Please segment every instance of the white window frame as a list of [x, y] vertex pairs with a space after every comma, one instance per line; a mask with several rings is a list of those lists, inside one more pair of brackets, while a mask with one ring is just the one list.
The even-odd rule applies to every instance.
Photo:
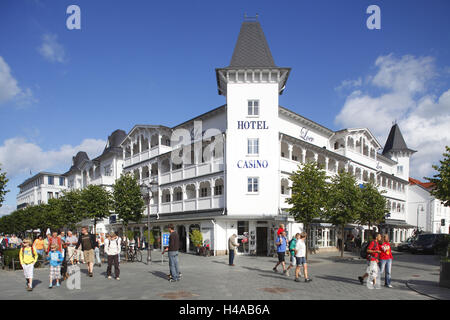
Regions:
[[[258, 99], [251, 99], [247, 100], [247, 116], [250, 117], [259, 117], [260, 115], [260, 100]], [[255, 107], [255, 103], [256, 101], [257, 105]], [[256, 113], [255, 114], [255, 109], [258, 112]]]
[[259, 154], [259, 138], [248, 138], [247, 141], [247, 156], [258, 156]]
[[[260, 184], [259, 177], [251, 176], [252, 177], [247, 177], [247, 184], [246, 191], [247, 189], [247, 194], [259, 194]], [[252, 187], [250, 191], [249, 190], [250, 183]], [[256, 192], [255, 189], [255, 184], [256, 186]], [[252, 179], [251, 183], [250, 181], [250, 179]], [[256, 184], [255, 182], [256, 180]]]

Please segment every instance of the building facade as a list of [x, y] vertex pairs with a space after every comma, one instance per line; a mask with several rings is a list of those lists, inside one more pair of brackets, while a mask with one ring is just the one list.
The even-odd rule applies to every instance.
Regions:
[[410, 177], [409, 195], [408, 200], [408, 214], [407, 219], [408, 223], [425, 232], [434, 233], [441, 233], [450, 234], [450, 208], [443, 205], [441, 201], [430, 194], [433, 187], [433, 183], [425, 183]]
[[[314, 161], [322, 165], [330, 178], [341, 170], [353, 173], [359, 184], [372, 181], [378, 184], [388, 201], [390, 212], [382, 228], [384, 232], [389, 232], [394, 243], [404, 240], [411, 234], [411, 226], [407, 224], [409, 178], [409, 160], [414, 151], [407, 147], [397, 124], [393, 125], [384, 148], [367, 128], [352, 128], [334, 131], [279, 105], [279, 97], [284, 91], [291, 69], [276, 66], [259, 22], [255, 21], [243, 21], [229, 67], [216, 69], [218, 93], [226, 98], [226, 104], [173, 127], [158, 125], [136, 125], [121, 143], [124, 161], [123, 172], [131, 172], [144, 184], [153, 183], [149, 208], [144, 213], [150, 212], [151, 227], [154, 234], [160, 234], [170, 222], [175, 224], [181, 239], [182, 251], [190, 251], [194, 249], [189, 240], [189, 233], [195, 229], [201, 230], [204, 239], [208, 240], [216, 254], [227, 253], [227, 240], [233, 234], [237, 234], [240, 243], [239, 252], [245, 254], [269, 255], [273, 250], [275, 234], [280, 223], [285, 224], [290, 236], [302, 230], [303, 226], [297, 223], [288, 215], [286, 199], [290, 196], [290, 175], [306, 162]], [[310, 237], [311, 245], [319, 249], [335, 249], [338, 237], [343, 238], [332, 224], [318, 223], [313, 226]], [[354, 225], [348, 225], [347, 232], [361, 231]], [[145, 225], [134, 225], [142, 231]]]
[[55, 173], [45, 172], [41, 172], [26, 180], [18, 186], [20, 190], [16, 198], [17, 204], [17, 209], [19, 209], [34, 205], [44, 204], [48, 203], [48, 200], [54, 198], [58, 198], [63, 191], [67, 189], [66, 179], [63, 175]]

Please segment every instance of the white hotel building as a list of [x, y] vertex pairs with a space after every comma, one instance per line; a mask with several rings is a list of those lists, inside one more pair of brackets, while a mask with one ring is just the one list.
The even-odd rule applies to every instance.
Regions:
[[[415, 151], [408, 149], [397, 124], [393, 126], [384, 148], [367, 128], [354, 128], [334, 131], [279, 105], [279, 97], [283, 92], [291, 69], [276, 66], [260, 25], [258, 21], [244, 21], [229, 66], [216, 69], [218, 93], [226, 98], [226, 104], [173, 127], [158, 125], [135, 125], [121, 143], [123, 150], [123, 172], [134, 172], [142, 183], [157, 182], [152, 188], [150, 207], [151, 228], [157, 233], [170, 223], [174, 224], [181, 238], [182, 250], [193, 250], [189, 240], [189, 232], [196, 228], [201, 230], [204, 238], [209, 240], [216, 254], [225, 254], [227, 250], [227, 239], [236, 232], [241, 243], [243, 238], [249, 239], [238, 248], [241, 253], [264, 255], [270, 254], [274, 247], [274, 236], [280, 222], [285, 224], [290, 236], [302, 229], [302, 225], [294, 222], [285, 209], [290, 208], [286, 201], [290, 194], [290, 174], [307, 161], [315, 161], [322, 164], [329, 176], [335, 175], [340, 169], [352, 172], [360, 184], [372, 180], [378, 183], [389, 203], [391, 210], [383, 227], [385, 231], [390, 232], [392, 240], [397, 243], [407, 238], [411, 230], [406, 222], [409, 168], [409, 158]], [[172, 162], [171, 155], [183, 142], [170, 140], [176, 129], [187, 129], [191, 134], [193, 143], [203, 149], [223, 139], [223, 148], [202, 157], [192, 152], [192, 163], [177, 164]], [[316, 222], [309, 239], [317, 249], [331, 249], [336, 247], [338, 233], [331, 224]], [[145, 228], [143, 223], [134, 227]], [[348, 231], [356, 227], [350, 224]]]
[[21, 209], [30, 206], [42, 204], [47, 204], [49, 199], [58, 198], [63, 191], [67, 189], [65, 178], [62, 174], [47, 172], [41, 172], [26, 180], [18, 186], [19, 190], [19, 193], [16, 198], [17, 209]]

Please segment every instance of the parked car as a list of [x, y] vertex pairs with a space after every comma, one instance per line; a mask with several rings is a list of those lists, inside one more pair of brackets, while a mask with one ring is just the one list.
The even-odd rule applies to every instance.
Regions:
[[396, 250], [401, 252], [402, 251], [410, 251], [412, 243], [413, 243], [416, 238], [412, 237], [410, 237], [405, 241], [396, 246]]
[[448, 246], [447, 240], [445, 234], [420, 234], [417, 239], [411, 245], [410, 249], [411, 253], [428, 253], [435, 254], [439, 252], [444, 247]]

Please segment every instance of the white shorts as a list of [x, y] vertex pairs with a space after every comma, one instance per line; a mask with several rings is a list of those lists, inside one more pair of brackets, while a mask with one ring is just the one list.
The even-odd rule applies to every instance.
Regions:
[[34, 264], [24, 264], [22, 265], [23, 269], [25, 278], [28, 279], [33, 278]]
[[291, 255], [290, 260], [290, 265], [292, 266], [296, 266], [296, 257]]

